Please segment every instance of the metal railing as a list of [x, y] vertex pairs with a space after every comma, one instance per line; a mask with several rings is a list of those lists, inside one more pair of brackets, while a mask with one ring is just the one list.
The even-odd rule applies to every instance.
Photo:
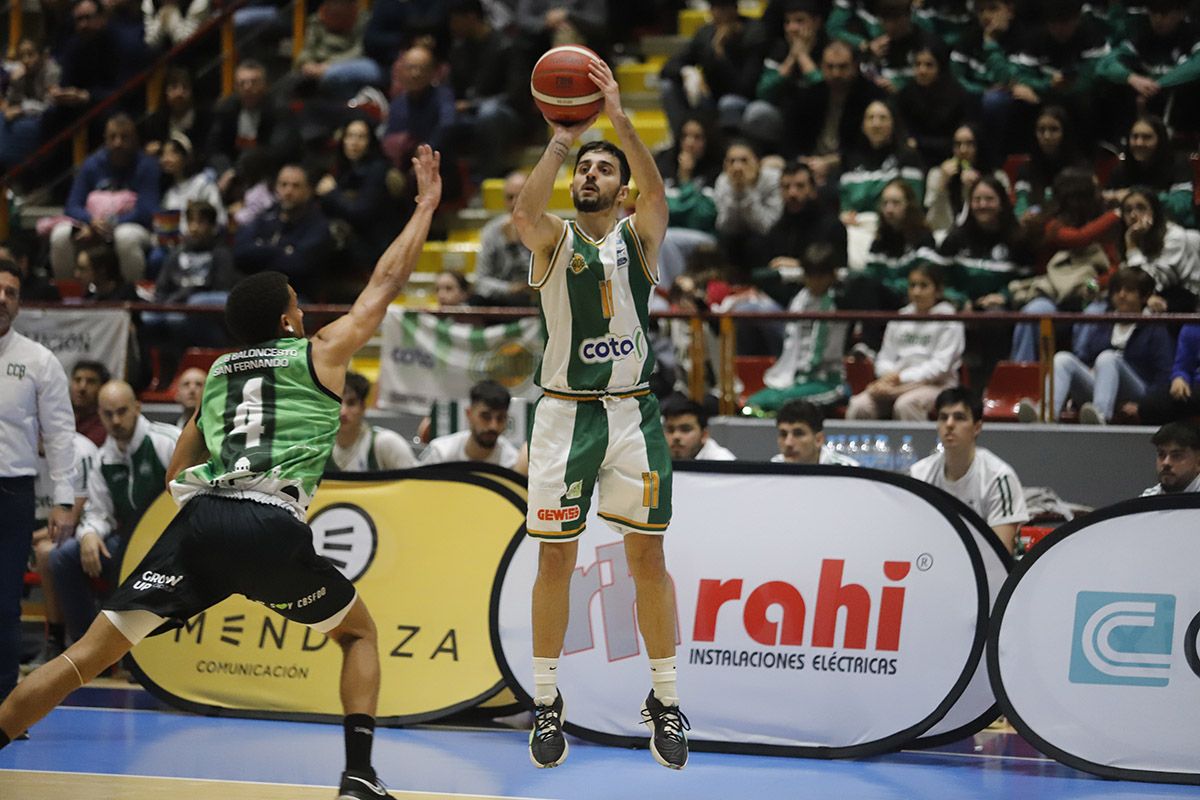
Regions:
[[[704, 326], [713, 323], [717, 329], [718, 365], [717, 385], [720, 414], [737, 413], [736, 372], [736, 322], [741, 321], [782, 321], [821, 320], [851, 323], [860, 322], [917, 321], [960, 322], [969, 328], [1034, 323], [1039, 325], [1039, 378], [1043, 391], [1039, 417], [1044, 421], [1049, 417], [1049, 401], [1054, 391], [1053, 361], [1057, 346], [1055, 328], [1056, 324], [1097, 323], [1182, 324], [1200, 322], [1200, 314], [1155, 314], [1149, 315], [1112, 313], [1096, 314], [1078, 313], [1028, 314], [1017, 312], [995, 312], [944, 314], [901, 314], [895, 311], [779, 312], [739, 312], [717, 313], [657, 312], [650, 314], [653, 320], [688, 319], [691, 332], [690, 352], [689, 395], [699, 401], [705, 393], [704, 369], [708, 356]], [[59, 304], [24, 304], [30, 308], [119, 308], [134, 312], [146, 311], [209, 315], [224, 313], [224, 306], [150, 303], [109, 303], [87, 304], [67, 301]], [[460, 306], [441, 309], [409, 309], [438, 316], [456, 317], [467, 316], [479, 320], [506, 320], [537, 316], [536, 308]], [[336, 304], [303, 305], [304, 314], [315, 321], [327, 322], [348, 312], [351, 306]]]

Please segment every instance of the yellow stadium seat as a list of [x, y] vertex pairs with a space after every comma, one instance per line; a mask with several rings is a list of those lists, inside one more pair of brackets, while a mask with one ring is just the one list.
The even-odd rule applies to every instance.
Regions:
[[468, 274], [474, 271], [475, 261], [480, 247], [478, 243], [447, 242], [435, 241], [426, 244], [418, 260], [416, 272], [437, 273], [447, 269]]

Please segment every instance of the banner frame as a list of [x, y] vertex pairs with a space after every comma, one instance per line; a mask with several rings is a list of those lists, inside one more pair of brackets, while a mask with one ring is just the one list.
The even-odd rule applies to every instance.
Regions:
[[[130, 672], [155, 699], [171, 708], [203, 716], [230, 718], [319, 723], [341, 723], [342, 715], [230, 708], [184, 699], [166, 690], [150, 678], [137, 662], [136, 647], [130, 651]], [[326, 473], [322, 479], [356, 482], [374, 482], [400, 479], [430, 481], [454, 481], [492, 490], [523, 512], [527, 505], [515, 492], [499, 483], [473, 473], [479, 465], [471, 464], [471, 471], [456, 469], [472, 462], [463, 462], [457, 465], [443, 464], [367, 473], [341, 472]], [[467, 711], [496, 696], [507, 684], [502, 669], [500, 680], [478, 695], [450, 706], [421, 714], [382, 716], [375, 718], [379, 727], [397, 728], [438, 720]], [[524, 480], [523, 476], [501, 467], [486, 465], [504, 477]], [[525, 524], [523, 520], [514, 536], [524, 533]], [[489, 627], [491, 622], [489, 603]]]
[[[935, 736], [919, 737], [905, 747], [911, 749], [927, 749], [943, 746], [977, 734], [983, 730], [1002, 713], [997, 699], [988, 709], [975, 719], [957, 728]], [[950, 505], [957, 507], [961, 516], [978, 526], [989, 534], [985, 538], [990, 544], [1010, 576], [1017, 561], [1004, 547], [983, 518], [965, 503], [942, 489], [933, 487], [937, 491], [942, 493]], [[980, 656], [980, 661], [986, 666], [986, 649]], [[989, 608], [989, 630], [992, 613]], [[988, 673], [990, 684], [990, 667]], [[1000, 598], [997, 594], [997, 604]]]
[[999, 663], [999, 636], [1009, 602], [1020, 582], [1039, 560], [1057, 544], [1092, 525], [1143, 512], [1191, 509], [1200, 509], [1200, 494], [1185, 493], [1177, 495], [1161, 495], [1123, 500], [1061, 526], [1039, 542], [1029, 555], [1019, 561], [1005, 583], [997, 600], [988, 635], [987, 658], [989, 678], [997, 700], [1013, 728], [1040, 752], [1072, 768], [1106, 778], [1141, 782], [1200, 785], [1200, 773], [1164, 772], [1116, 767], [1092, 762], [1068, 752], [1049, 742], [1030, 727], [1015, 709], [1004, 687], [1003, 676]]
[[[712, 461], [677, 462], [672, 463], [676, 472], [752, 475], [844, 476], [891, 484], [917, 495], [928, 502], [947, 520], [966, 550], [975, 577], [977, 610], [975, 636], [964, 668], [945, 698], [926, 718], [906, 729], [874, 741], [843, 747], [819, 747], [728, 742], [689, 739], [689, 747], [697, 752], [797, 757], [823, 759], [867, 757], [897, 751], [937, 723], [951, 708], [969, 684], [983, 655], [991, 612], [982, 557], [972, 535], [955, 508], [945, 500], [945, 494], [930, 485], [905, 475], [866, 468], [831, 465], [804, 465], [766, 462]], [[526, 692], [505, 658], [499, 635], [500, 598], [502, 585], [513, 557], [527, 535], [523, 525], [502, 556], [493, 587], [489, 616], [489, 625], [497, 663], [510, 689], [527, 710], [533, 707], [533, 698]], [[566, 720], [563, 725], [565, 731], [583, 739], [605, 745], [636, 748], [646, 747], [649, 737], [633, 737], [590, 730]]]

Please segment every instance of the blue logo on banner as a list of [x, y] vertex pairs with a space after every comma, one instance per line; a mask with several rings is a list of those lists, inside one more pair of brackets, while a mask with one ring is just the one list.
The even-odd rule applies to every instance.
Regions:
[[1077, 594], [1069, 678], [1071, 683], [1162, 687], [1169, 685], [1176, 599], [1174, 595], [1082, 591]]

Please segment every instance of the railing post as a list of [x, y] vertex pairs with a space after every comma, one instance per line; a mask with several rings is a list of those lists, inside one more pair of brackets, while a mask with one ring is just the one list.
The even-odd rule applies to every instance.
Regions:
[[229, 97], [234, 91], [234, 75], [237, 59], [237, 54], [234, 22], [232, 13], [220, 25], [220, 38], [222, 65], [222, 97]]
[[702, 402], [705, 392], [705, 373], [707, 365], [706, 356], [704, 321], [698, 316], [694, 316], [689, 319], [690, 335], [690, 363], [688, 387], [691, 399], [696, 402]]
[[305, 43], [306, 23], [307, 14], [305, 0], [294, 0], [293, 11], [293, 45], [292, 50], [293, 62], [297, 59], [302, 51]]
[[147, 112], [152, 114], [156, 112], [159, 108], [163, 93], [163, 86], [165, 81], [166, 71], [166, 64], [155, 67], [148, 79], [146, 85], [146, 104]]
[[723, 415], [731, 415], [736, 413], [736, 395], [734, 383], [735, 375], [736, 331], [734, 320], [729, 316], [722, 316], [720, 320], [719, 334], [720, 348], [720, 360], [719, 413]]
[[85, 125], [76, 130], [72, 139], [72, 144], [73, 164], [77, 167], [82, 164], [87, 157], [88, 153], [88, 126]]
[[1056, 349], [1055, 337], [1053, 320], [1047, 317], [1041, 317], [1039, 324], [1039, 375], [1042, 388], [1042, 401], [1039, 407], [1039, 417], [1042, 422], [1050, 421], [1057, 409], [1053, 409], [1054, 386], [1053, 361]]
[[11, 222], [10, 215], [11, 208], [8, 199], [7, 185], [0, 180], [0, 240], [7, 241], [10, 235]]
[[8, 59], [15, 60], [17, 56], [17, 51], [19, 43], [23, 35], [23, 4], [22, 0], [11, 0], [9, 10], [9, 37], [7, 55]]

